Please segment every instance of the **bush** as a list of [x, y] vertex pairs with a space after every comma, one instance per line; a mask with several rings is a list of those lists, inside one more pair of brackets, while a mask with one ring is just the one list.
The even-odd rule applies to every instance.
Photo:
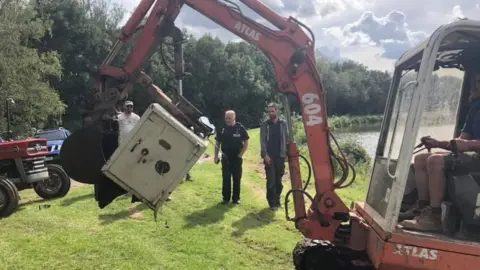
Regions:
[[294, 130], [294, 138], [297, 144], [300, 145], [304, 145], [307, 143], [303, 122], [299, 121], [295, 121], [294, 124], [293, 128]]
[[[350, 140], [339, 143], [340, 147], [340, 148], [345, 156], [349, 161], [351, 163], [354, 165], [361, 164], [370, 164], [371, 160], [371, 158], [366, 150], [362, 145], [357, 142], [353, 140]], [[337, 148], [337, 153], [340, 154], [338, 150]]]
[[[346, 130], [350, 128], [372, 126], [377, 125], [382, 123], [383, 116], [379, 115], [353, 116], [343, 115], [345, 116], [333, 116], [329, 118], [328, 123], [330, 131], [341, 130]], [[303, 124], [301, 117], [297, 117], [294, 122], [294, 137], [297, 144], [301, 145], [306, 144], [306, 137]]]
[[[343, 154], [349, 163], [353, 165], [357, 174], [361, 172], [366, 174], [370, 169], [371, 158], [365, 148], [361, 144], [354, 140], [349, 139], [351, 140], [339, 141], [340, 150], [341, 149]], [[309, 156], [308, 152], [308, 148], [306, 146], [307, 141], [302, 121], [294, 121], [294, 137], [295, 141], [299, 147], [301, 154], [307, 157]], [[379, 120], [375, 116], [370, 119], [357, 117], [358, 118], [350, 118], [346, 117], [342, 118], [336, 118], [334, 119], [340, 119], [335, 121], [342, 121], [341, 119], [350, 119], [360, 120], [366, 122], [374, 122]], [[336, 177], [343, 173], [341, 168], [337, 160], [333, 159], [332, 160]], [[340, 159], [342, 156], [338, 148], [331, 139], [333, 150]], [[350, 122], [348, 125], [352, 123]]]
[[[346, 157], [350, 156], [352, 164], [356, 164], [361, 163], [370, 164], [371, 158], [365, 148], [363, 147], [357, 142], [353, 140], [346, 140], [348, 141], [339, 142], [340, 147], [343, 153]], [[305, 146], [307, 142], [305, 133], [304, 128], [302, 122], [295, 122], [294, 129], [294, 136], [296, 143], [300, 146]], [[335, 152], [339, 155], [338, 149], [335, 148]]]
[[[350, 164], [352, 164], [354, 168], [357, 173], [368, 173], [369, 169], [369, 166], [371, 162], [371, 158], [365, 149], [358, 142], [351, 140], [347, 141], [338, 143], [343, 154]], [[336, 176], [340, 176], [343, 172], [337, 160], [332, 159], [335, 173]], [[300, 145], [300, 153], [308, 159], [309, 155], [307, 145]], [[333, 146], [334, 151], [338, 157], [343, 158], [337, 147]], [[302, 168], [302, 172], [306, 172], [306, 166], [303, 161], [300, 161]]]
[[[347, 160], [354, 168], [357, 173], [362, 172], [366, 172], [369, 167], [371, 160], [371, 158], [365, 148], [355, 141], [349, 140], [350, 141], [339, 142], [340, 149]], [[333, 159], [333, 163], [335, 175], [339, 176], [343, 173], [342, 169], [339, 164], [337, 160]], [[334, 146], [334, 151], [339, 158], [343, 158], [338, 148]]]

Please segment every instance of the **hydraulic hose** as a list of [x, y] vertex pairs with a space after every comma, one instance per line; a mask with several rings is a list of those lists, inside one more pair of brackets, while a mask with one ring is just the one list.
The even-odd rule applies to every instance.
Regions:
[[310, 199], [312, 205], [313, 203], [314, 205], [314, 198], [307, 192], [301, 189], [292, 189], [288, 191], [285, 196], [284, 204], [286, 219], [288, 220], [292, 220], [294, 219], [290, 218], [288, 210], [288, 205], [289, 199], [288, 201], [289, 196], [295, 192], [298, 192], [306, 196]]
[[[334, 188], [338, 189], [345, 188], [353, 184], [354, 182], [356, 177], [356, 173], [354, 168], [352, 164], [349, 163], [339, 145], [336, 139], [333, 134], [329, 132], [330, 135], [338, 149], [340, 153], [341, 157], [339, 157], [335, 154], [331, 148], [331, 146], [329, 146], [331, 153], [332, 157], [336, 159], [339, 163], [339, 164], [342, 169], [342, 177], [334, 183]], [[351, 169], [353, 173], [352, 175], [352, 179], [345, 185], [343, 185], [347, 179], [349, 173], [349, 169]]]
[[310, 162], [309, 162], [305, 156], [301, 155], [299, 155], [300, 158], [305, 161], [305, 162], [307, 166], [308, 172], [308, 176], [305, 184], [302, 190], [305, 191], [307, 190], [305, 189], [307, 189], [310, 182], [311, 177], [312, 173], [312, 170]]
[[175, 73], [175, 70], [170, 66], [166, 60], [163, 46], [164, 42], [161, 42], [160, 45], [160, 53], [162, 61], [165, 67], [173, 73]]

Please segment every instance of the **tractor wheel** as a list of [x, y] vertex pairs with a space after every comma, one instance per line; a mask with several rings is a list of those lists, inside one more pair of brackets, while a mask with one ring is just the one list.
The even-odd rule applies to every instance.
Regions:
[[60, 165], [54, 164], [48, 164], [49, 179], [39, 182], [35, 184], [34, 189], [38, 196], [44, 199], [48, 199], [59, 198], [64, 197], [69, 191], [71, 186], [71, 182], [70, 178]]
[[15, 185], [9, 180], [7, 178], [1, 177], [0, 180], [0, 218], [5, 218], [9, 216], [16, 211], [19, 205], [19, 201], [20, 199], [18, 191]]

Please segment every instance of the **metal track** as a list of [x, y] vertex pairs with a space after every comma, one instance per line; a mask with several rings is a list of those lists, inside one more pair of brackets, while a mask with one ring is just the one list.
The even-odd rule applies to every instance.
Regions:
[[293, 251], [293, 261], [296, 270], [375, 270], [366, 253], [356, 251], [343, 247], [337, 247], [326, 241], [317, 241], [308, 239], [304, 239], [298, 243]]

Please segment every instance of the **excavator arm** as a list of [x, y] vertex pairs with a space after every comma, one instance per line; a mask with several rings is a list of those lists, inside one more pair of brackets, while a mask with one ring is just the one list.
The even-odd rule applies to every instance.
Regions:
[[[330, 139], [321, 78], [316, 68], [313, 34], [307, 27], [295, 19], [282, 17], [257, 0], [240, 0], [246, 5], [280, 30], [272, 30], [245, 16], [237, 5], [227, 0], [142, 0], [126, 24], [123, 28], [119, 39], [99, 70], [96, 105], [90, 111], [89, 120], [93, 122], [108, 118], [127, 95], [136, 82], [147, 86], [154, 100], [165, 106], [172, 106], [172, 102], [157, 86], [153, 85], [150, 78], [139, 70], [143, 61], [149, 58], [153, 50], [165, 36], [172, 36], [175, 44], [181, 43], [179, 30], [174, 27], [174, 22], [183, 6], [187, 5], [243, 39], [263, 51], [272, 62], [278, 81], [278, 89], [281, 93], [295, 95], [300, 102], [314, 179], [316, 195], [312, 196], [308, 194], [302, 183], [299, 160], [299, 152], [291, 131], [288, 146], [288, 159], [292, 189], [288, 194], [293, 196], [296, 216], [290, 220], [294, 221], [297, 229], [307, 238], [334, 241], [340, 224], [349, 220], [349, 210], [333, 190], [342, 187], [344, 180], [335, 183], [332, 161], [332, 157], [336, 158], [330, 146]], [[139, 31], [130, 54], [122, 68], [111, 65], [118, 51]], [[311, 207], [306, 211], [304, 197], [310, 198]], [[141, 24], [150, 8], [151, 12], [141, 27]], [[302, 27], [310, 31], [311, 39], [304, 31]], [[341, 165], [348, 168], [346, 161], [340, 161]], [[179, 116], [186, 115], [177, 110]]]

